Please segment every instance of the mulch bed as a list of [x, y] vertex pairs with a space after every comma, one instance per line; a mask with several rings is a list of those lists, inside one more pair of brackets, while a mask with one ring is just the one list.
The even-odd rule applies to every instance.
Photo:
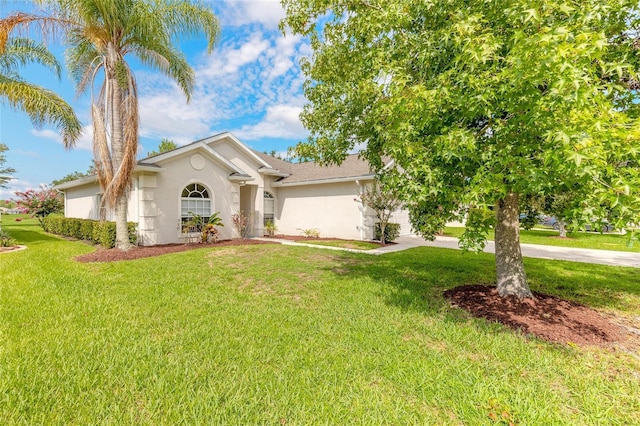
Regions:
[[459, 307], [469, 312], [474, 316], [501, 323], [511, 328], [527, 334], [535, 335], [547, 341], [580, 345], [591, 345], [609, 347], [614, 343], [623, 341], [626, 337], [622, 328], [605, 318], [596, 311], [580, 304], [537, 292], [534, 292], [534, 298], [519, 299], [515, 297], [501, 297], [498, 293], [496, 287], [477, 285], [465, 285], [445, 291], [444, 296], [454, 306]]
[[135, 246], [126, 252], [115, 248], [109, 249], [99, 249], [95, 252], [79, 256], [75, 258], [77, 261], [85, 263], [92, 262], [112, 262], [126, 260], [132, 260], [149, 257], [153, 257], [165, 254], [185, 251], [202, 248], [211, 248], [229, 246], [245, 245], [268, 244], [275, 244], [271, 242], [249, 239], [245, 240], [236, 239], [232, 240], [223, 240], [216, 243], [209, 243], [171, 244], [148, 246]]

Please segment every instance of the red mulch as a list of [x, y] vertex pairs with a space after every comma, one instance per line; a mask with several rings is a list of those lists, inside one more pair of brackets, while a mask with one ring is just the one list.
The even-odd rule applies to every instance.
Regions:
[[590, 345], [604, 347], [611, 347], [623, 342], [634, 348], [633, 353], [638, 346], [638, 337], [609, 320], [596, 311], [580, 304], [537, 292], [534, 292], [534, 298], [519, 299], [515, 297], [501, 297], [495, 287], [476, 285], [465, 285], [445, 291], [444, 296], [454, 306], [459, 307], [469, 312], [474, 316], [501, 323], [509, 327], [551, 342], [575, 344], [583, 346]]

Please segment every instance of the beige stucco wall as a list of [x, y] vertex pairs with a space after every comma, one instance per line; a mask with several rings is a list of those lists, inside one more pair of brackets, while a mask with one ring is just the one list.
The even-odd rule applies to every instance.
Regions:
[[97, 194], [99, 191], [99, 186], [96, 184], [88, 184], [65, 191], [65, 217], [90, 219], [99, 220], [99, 212], [97, 203]]
[[[88, 184], [73, 188], [65, 191], [65, 216], [67, 217], [98, 220], [103, 219], [110, 221], [115, 221], [115, 210], [105, 207], [105, 215], [102, 219], [100, 216], [99, 203], [101, 191], [98, 183], [93, 184]], [[130, 202], [128, 208], [128, 221], [137, 222], [137, 208], [136, 204]], [[130, 194], [130, 200], [137, 198], [137, 190], [135, 182]]]
[[[204, 185], [209, 191], [212, 202], [212, 212], [220, 212], [220, 216], [225, 226], [218, 228], [220, 240], [235, 237], [234, 231], [231, 221], [232, 214], [238, 211], [240, 205], [239, 184], [228, 180], [230, 171], [210, 156], [203, 152], [189, 152], [181, 156], [172, 158], [164, 164], [158, 164], [165, 170], [155, 176], [155, 182], [140, 183], [142, 198], [148, 198], [141, 201], [141, 233], [148, 236], [148, 244], [161, 244], [185, 242], [180, 227], [180, 201], [182, 190], [191, 183], [198, 183]], [[202, 168], [198, 169], [193, 167], [193, 163], [203, 163]]]
[[354, 239], [371, 239], [367, 229], [366, 216], [362, 216], [362, 204], [356, 200], [359, 194], [359, 188], [355, 181], [338, 183], [296, 186], [297, 187], [279, 187], [272, 192], [276, 197], [276, 224], [279, 233], [291, 235], [301, 235], [301, 230], [314, 228], [319, 231], [321, 237], [332, 237]]

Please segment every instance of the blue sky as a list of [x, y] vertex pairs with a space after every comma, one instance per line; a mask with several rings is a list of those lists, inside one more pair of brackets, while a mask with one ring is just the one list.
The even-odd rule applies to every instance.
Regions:
[[[158, 146], [161, 139], [168, 138], [181, 145], [224, 131], [231, 131], [241, 140], [256, 150], [286, 152], [287, 148], [306, 138], [307, 134], [298, 118], [305, 101], [302, 91], [304, 79], [299, 67], [300, 57], [311, 55], [308, 41], [297, 36], [281, 35], [278, 24], [284, 13], [277, 0], [209, 0], [209, 4], [218, 17], [222, 28], [221, 36], [211, 55], [206, 56], [205, 43], [196, 39], [185, 41], [182, 47], [197, 76], [196, 89], [188, 105], [179, 89], [168, 79], [147, 69], [136, 70], [139, 92], [141, 157]], [[6, 165], [18, 171], [6, 189], [0, 188], [0, 199], [13, 198], [14, 191], [37, 187], [76, 171], [85, 172], [91, 163], [91, 123], [89, 115], [89, 99], [87, 95], [76, 97], [74, 85], [64, 70], [59, 82], [49, 70], [36, 66], [24, 68], [24, 76], [28, 81], [54, 90], [72, 105], [85, 127], [85, 133], [74, 150], [65, 150], [55, 129], [49, 126], [36, 130], [26, 115], [0, 104], [0, 141], [8, 146]], [[29, 2], [3, 2], [0, 8], [0, 17], [12, 10], [29, 8]], [[62, 48], [51, 48], [62, 59]]]

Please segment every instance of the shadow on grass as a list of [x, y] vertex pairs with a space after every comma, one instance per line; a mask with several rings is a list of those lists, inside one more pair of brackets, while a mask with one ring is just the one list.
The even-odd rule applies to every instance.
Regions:
[[40, 229], [36, 230], [27, 230], [20, 228], [14, 228], [9, 231], [12, 237], [17, 240], [19, 244], [27, 245], [41, 242], [54, 241], [63, 241], [59, 238], [45, 233]]
[[[442, 294], [445, 290], [463, 285], [495, 285], [495, 259], [493, 255], [484, 253], [477, 254], [438, 248], [422, 247], [375, 257], [369, 260], [343, 258], [344, 266], [332, 271], [350, 278], [362, 276], [389, 287], [380, 291], [388, 304], [397, 306], [404, 310], [415, 310], [427, 313], [439, 310], [446, 304]], [[612, 309], [637, 315], [640, 298], [640, 288], [637, 284], [638, 270], [633, 268], [613, 267], [572, 262], [526, 258], [525, 268], [532, 290], [570, 300], [596, 308]]]
[[485, 255], [476, 255], [472, 253], [463, 253], [457, 250], [438, 249], [423, 247], [385, 255], [354, 259], [344, 257], [341, 266], [331, 271], [348, 279], [367, 278], [381, 285], [379, 293], [386, 303], [396, 306], [405, 311], [416, 311], [427, 314], [434, 314], [441, 311], [447, 304], [442, 294], [446, 289], [466, 284], [481, 284], [490, 285], [495, 279], [493, 260]]

